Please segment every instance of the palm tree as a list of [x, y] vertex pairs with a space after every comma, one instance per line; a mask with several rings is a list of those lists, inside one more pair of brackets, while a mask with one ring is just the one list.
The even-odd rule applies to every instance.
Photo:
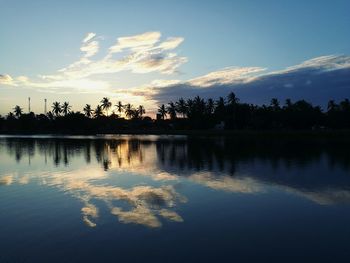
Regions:
[[193, 101], [195, 109], [197, 112], [198, 113], [204, 113], [205, 107], [205, 103], [204, 99], [203, 99], [198, 96], [196, 96]]
[[236, 96], [234, 92], [230, 92], [227, 97], [227, 100], [230, 105], [234, 105], [238, 103], [239, 101], [239, 100]]
[[62, 111], [61, 106], [59, 102], [54, 102], [52, 106], [53, 113], [57, 116], [59, 116], [59, 115], [61, 112]]
[[117, 101], [119, 102], [115, 105], [119, 114], [120, 116], [122, 112], [124, 107], [121, 101]]
[[286, 108], [290, 108], [292, 106], [292, 102], [291, 99], [287, 98], [289, 99], [286, 99], [285, 106], [286, 104]]
[[16, 117], [20, 117], [22, 115], [23, 111], [23, 110], [20, 106], [16, 105], [13, 109]]
[[140, 117], [144, 116], [142, 115], [146, 113], [144, 106], [140, 105], [139, 104], [138, 110], [138, 114]]
[[192, 118], [194, 110], [194, 100], [192, 99], [187, 99], [186, 104], [186, 112], [187, 118]]
[[92, 115], [93, 111], [90, 104], [86, 104], [83, 110], [85, 114], [86, 117], [90, 118]]
[[61, 108], [62, 113], [66, 116], [71, 112], [71, 105], [70, 107], [69, 102], [64, 102]]
[[273, 109], [274, 110], [276, 111], [280, 109], [280, 104], [277, 98], [273, 98], [272, 97], [271, 102], [270, 104]]
[[327, 109], [329, 110], [327, 111], [333, 111], [338, 108], [338, 106], [335, 102], [334, 100], [330, 100], [328, 103]]
[[107, 113], [107, 117], [108, 115], [108, 110], [111, 108], [112, 104], [110, 101], [110, 99], [106, 97], [104, 97], [101, 101], [101, 105], [102, 109], [106, 111]]
[[206, 106], [206, 110], [208, 115], [211, 115], [213, 113], [214, 109], [214, 100], [211, 98], [210, 97], [207, 101]]
[[96, 109], [94, 111], [94, 116], [97, 118], [101, 116], [103, 116], [103, 110], [101, 105], [97, 105]]
[[181, 114], [182, 114], [183, 119], [184, 118], [187, 112], [187, 108], [185, 100], [182, 98], [181, 98], [175, 103], [176, 105], [176, 111]]
[[219, 97], [219, 98], [216, 102], [215, 113], [219, 119], [220, 120], [224, 120], [225, 110], [225, 101], [223, 97]]
[[134, 110], [133, 111], [133, 106], [129, 103], [125, 105], [124, 106], [125, 110], [125, 114], [127, 118], [131, 119], [132, 118], [134, 114], [133, 112]]
[[132, 109], [131, 112], [131, 118], [134, 119], [138, 119], [140, 117], [140, 113], [138, 109]]
[[340, 102], [340, 107], [342, 111], [346, 111], [350, 110], [350, 103], [349, 99], [345, 98], [347, 99], [344, 99], [344, 100]]
[[158, 112], [161, 116], [163, 120], [164, 120], [167, 114], [166, 108], [164, 104], [163, 104], [159, 107]]
[[172, 120], [176, 119], [176, 107], [174, 103], [173, 102], [169, 102], [167, 108], [166, 107], [167, 112], [170, 116], [171, 121]]

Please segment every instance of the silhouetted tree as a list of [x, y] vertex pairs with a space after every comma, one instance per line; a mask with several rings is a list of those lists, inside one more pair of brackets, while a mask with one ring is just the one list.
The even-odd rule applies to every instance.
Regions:
[[86, 104], [84, 108], [83, 109], [84, 113], [86, 117], [91, 118], [93, 113], [93, 111], [90, 104]]
[[183, 118], [184, 118], [187, 113], [187, 106], [185, 100], [182, 98], [181, 98], [175, 103], [176, 107], [176, 111], [180, 114], [181, 114]]
[[23, 111], [23, 109], [19, 106], [17, 105], [13, 108], [14, 112], [14, 113], [16, 117], [20, 117], [22, 115]]
[[219, 97], [219, 98], [216, 102], [215, 114], [217, 119], [221, 121], [225, 119], [225, 101], [223, 97]]
[[146, 112], [144, 106], [140, 105], [139, 105], [138, 110], [138, 114], [141, 118]]
[[271, 106], [274, 111], [278, 111], [280, 108], [280, 104], [277, 98], [272, 98], [271, 101], [270, 106], [271, 104]]
[[102, 109], [106, 111], [107, 117], [108, 115], [108, 110], [111, 108], [112, 104], [109, 98], [105, 97], [101, 100], [101, 105]]
[[[51, 133], [58, 132], [77, 132], [110, 133], [117, 132], [121, 129], [158, 128], [187, 129], [203, 129], [214, 128], [216, 124], [223, 122], [225, 129], [258, 129], [262, 130], [277, 129], [288, 129], [292, 130], [299, 129], [350, 129], [350, 101], [346, 98], [338, 103], [333, 100], [330, 100], [326, 111], [304, 100], [300, 100], [293, 102], [288, 98], [282, 107], [276, 98], [271, 99], [270, 105], [254, 105], [240, 102], [232, 91], [226, 98], [220, 97], [215, 101], [210, 98], [206, 100], [198, 96], [185, 100], [181, 98], [175, 102], [159, 105], [158, 112], [163, 120], [169, 114], [170, 120], [163, 122], [152, 122], [151, 117], [143, 117], [146, 111], [141, 104], [136, 110], [130, 103], [124, 105], [120, 102], [115, 106], [120, 115], [123, 109], [128, 120], [119, 117], [115, 114], [105, 117], [104, 113], [108, 114], [111, 104], [108, 98], [104, 98], [94, 111], [88, 103], [83, 109], [84, 113], [70, 111], [71, 107], [67, 101], [62, 105], [58, 102], [52, 103], [52, 110], [45, 115], [43, 114], [36, 115], [32, 112], [27, 114], [23, 113], [22, 108], [18, 105], [13, 109], [15, 114], [11, 112], [4, 118], [0, 118], [0, 132], [23, 131], [30, 132], [34, 131], [38, 132], [43, 131]], [[182, 116], [181, 120], [176, 118]], [[60, 116], [61, 112], [65, 116]]]
[[234, 92], [230, 92], [227, 97], [227, 100], [229, 104], [234, 105], [238, 103], [239, 101], [239, 100], [236, 96]]
[[61, 104], [60, 106], [60, 102], [54, 102], [52, 106], [52, 110], [55, 115], [58, 116], [59, 116], [62, 111]]
[[94, 114], [95, 118], [99, 118], [99, 117], [103, 116], [103, 110], [101, 105], [97, 105], [96, 109], [94, 110]]
[[70, 107], [69, 102], [64, 102], [61, 109], [61, 111], [66, 117], [71, 111], [71, 105]]
[[121, 101], [117, 101], [119, 102], [115, 105], [119, 114], [120, 116], [123, 111], [124, 107]]
[[133, 106], [129, 103], [127, 104], [126, 104], [124, 108], [125, 108], [125, 113], [126, 117], [130, 119], [133, 118], [134, 114], [134, 110]]
[[214, 113], [215, 105], [214, 100], [211, 98], [210, 97], [207, 101], [206, 106], [206, 114], [209, 116], [213, 114]]
[[166, 110], [169, 115], [171, 120], [177, 119], [176, 118], [176, 107], [174, 103], [173, 102], [169, 102], [167, 107]]
[[164, 120], [167, 114], [166, 108], [164, 104], [163, 104], [158, 108], [158, 112], [161, 116], [163, 120]]

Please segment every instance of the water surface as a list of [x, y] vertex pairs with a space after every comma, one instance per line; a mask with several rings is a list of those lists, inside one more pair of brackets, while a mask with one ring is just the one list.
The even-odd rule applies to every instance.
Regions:
[[350, 262], [350, 157], [348, 144], [339, 142], [314, 142], [298, 140], [246, 140], [224, 137], [144, 136], [64, 137], [37, 136], [31, 137], [8, 137], [2, 136], [0, 142], [0, 262], [265, 262]]

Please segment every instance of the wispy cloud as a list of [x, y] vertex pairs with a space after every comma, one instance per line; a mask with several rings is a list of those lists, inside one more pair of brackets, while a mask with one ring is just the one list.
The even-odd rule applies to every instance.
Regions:
[[87, 34], [85, 38], [84, 38], [82, 42], [85, 43], [89, 41], [95, 37], [97, 35], [95, 33], [91, 32]]
[[99, 42], [95, 40], [93, 41], [89, 40], [83, 43], [85, 44], [81, 46], [80, 50], [85, 53], [84, 56], [84, 58], [88, 58], [91, 57], [97, 53], [99, 49]]
[[210, 87], [214, 85], [223, 85], [236, 83], [240, 83], [249, 82], [254, 74], [262, 72], [266, 70], [266, 69], [258, 67], [232, 67], [226, 68], [221, 70], [212, 72], [200, 77], [187, 81], [186, 84], [193, 86], [206, 87]]
[[7, 85], [14, 85], [13, 79], [10, 75], [6, 74], [0, 74], [0, 84]]
[[[94, 58], [100, 51], [100, 39], [95, 33], [91, 32], [84, 37], [80, 50], [82, 54], [80, 58], [63, 68], [59, 69], [53, 74], [42, 74], [35, 78], [30, 78], [25, 76], [21, 76], [13, 79], [8, 75], [0, 75], [0, 84], [34, 88], [43, 91], [50, 91], [63, 93], [71, 91], [87, 92], [91, 93], [96, 92], [112, 92], [111, 87], [111, 80], [101, 80], [101, 75], [108, 75], [117, 73], [123, 71], [129, 71], [133, 73], [145, 73], [156, 72], [162, 74], [172, 74], [177, 72], [179, 67], [186, 62], [188, 58], [179, 56], [173, 51], [185, 40], [180, 37], [173, 37], [163, 40], [160, 32], [148, 32], [138, 35], [123, 37], [119, 37], [116, 42], [105, 51], [105, 55], [101, 58]], [[93, 78], [97, 75], [99, 75], [98, 81]]]
[[140, 90], [146, 91], [142, 94], [160, 103], [165, 103], [171, 100], [175, 100], [181, 97], [187, 98], [199, 95], [203, 97], [211, 97], [216, 98], [220, 96], [226, 96], [230, 91], [234, 91], [243, 101], [251, 103], [269, 103], [269, 100], [274, 97], [283, 100], [287, 98], [295, 99], [306, 99], [312, 102], [320, 104], [324, 104], [330, 99], [342, 99], [350, 96], [350, 57], [343, 55], [331, 55], [311, 59], [279, 71], [268, 72], [265, 68], [255, 67], [233, 67], [215, 71], [200, 77], [186, 81], [155, 86], [149, 85], [148, 88], [150, 91], [146, 92], [147, 88], [141, 86]]
[[109, 48], [109, 55], [123, 51], [125, 49], [130, 49], [134, 51], [142, 50], [147, 49], [147, 50], [153, 47], [159, 40], [161, 36], [161, 32], [148, 32], [141, 34], [132, 36], [124, 37], [119, 37], [117, 40], [116, 44], [115, 44]]

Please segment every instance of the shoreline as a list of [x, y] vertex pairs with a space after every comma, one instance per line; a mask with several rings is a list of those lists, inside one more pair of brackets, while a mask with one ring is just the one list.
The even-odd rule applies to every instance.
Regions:
[[14, 137], [42, 135], [51, 136], [103, 136], [132, 135], [173, 135], [196, 136], [208, 136], [213, 137], [218, 136], [248, 138], [283, 139], [303, 138], [316, 139], [345, 139], [350, 140], [350, 130], [119, 130], [121, 131], [101, 132], [94, 133], [90, 132], [22, 132], [5, 132], [1, 131], [0, 136], [9, 136]]

